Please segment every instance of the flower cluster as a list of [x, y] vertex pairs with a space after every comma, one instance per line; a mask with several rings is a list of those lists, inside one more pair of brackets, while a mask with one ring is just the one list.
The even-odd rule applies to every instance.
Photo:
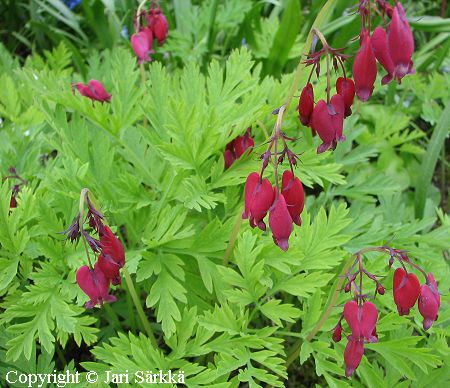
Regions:
[[[376, 327], [378, 312], [374, 303], [367, 299], [371, 298], [375, 299], [377, 294], [384, 295], [386, 290], [377, 278], [379, 277], [367, 271], [364, 267], [363, 254], [372, 251], [378, 251], [389, 255], [389, 270], [396, 260], [402, 265], [395, 270], [393, 282], [393, 297], [400, 315], [406, 315], [418, 300], [419, 310], [424, 319], [423, 324], [424, 330], [428, 330], [437, 319], [440, 305], [440, 296], [434, 276], [430, 273], [426, 274], [424, 270], [410, 260], [405, 251], [393, 249], [386, 246], [363, 249], [355, 254], [356, 258], [353, 265], [345, 276], [347, 281], [343, 289], [345, 293], [353, 292], [353, 300], [346, 302], [341, 316], [333, 331], [333, 340], [338, 343], [341, 339], [343, 330], [342, 320], [346, 320], [350, 333], [344, 353], [344, 359], [346, 366], [346, 375], [351, 376], [359, 365], [363, 356], [365, 342], [378, 342]], [[375, 283], [375, 289], [373, 297], [368, 294], [363, 293], [363, 276]], [[406, 271], [406, 264], [422, 273], [425, 278], [425, 283], [421, 287], [416, 274]]]
[[153, 40], [156, 39], [160, 47], [163, 44], [167, 38], [168, 32], [168, 23], [166, 17], [158, 5], [152, 2], [150, 9], [142, 11], [139, 8], [135, 17], [135, 33], [130, 37], [131, 45], [138, 59], [139, 64], [151, 61], [150, 53], [151, 55], [153, 52]]
[[[367, 101], [372, 95], [377, 74], [377, 60], [387, 73], [382, 80], [383, 85], [394, 79], [400, 83], [403, 77], [414, 72], [411, 59], [414, 49], [414, 40], [403, 6], [398, 1], [393, 8], [385, 1], [377, 1], [382, 13], [393, 20], [385, 27], [377, 26], [371, 36], [371, 14], [374, 4], [367, 0], [359, 0], [358, 12], [361, 16], [361, 30], [359, 35], [360, 47], [354, 58], [353, 69], [353, 79], [347, 77], [343, 63], [349, 57], [342, 53], [343, 48], [335, 49], [329, 46], [324, 36], [318, 30], [313, 29], [314, 39], [311, 53], [309, 53], [305, 62], [306, 66], [311, 66], [311, 71], [306, 84], [302, 89], [299, 99], [298, 110], [301, 123], [311, 128], [313, 135], [318, 134], [323, 143], [317, 148], [317, 154], [336, 147], [338, 142], [345, 140], [343, 133], [343, 127], [344, 119], [352, 114], [351, 108], [356, 94], [361, 101]], [[314, 71], [319, 78], [321, 61], [322, 57], [326, 58], [326, 70], [327, 78], [326, 99], [319, 99], [315, 104], [315, 95], [311, 79]], [[335, 85], [336, 93], [331, 96], [331, 69], [337, 72], [341, 68], [342, 76], [337, 79]], [[323, 48], [315, 52], [315, 47], [320, 39]]]
[[[289, 138], [280, 130], [278, 125], [285, 108], [283, 105], [278, 111], [278, 119], [274, 134], [269, 141], [268, 149], [261, 155], [262, 167], [260, 173], [253, 172], [248, 175], [245, 186], [245, 207], [241, 218], [248, 219], [251, 227], [257, 227], [264, 231], [266, 230], [265, 217], [269, 212], [269, 224], [275, 244], [285, 251], [289, 248], [288, 241], [293, 229], [293, 224], [302, 225], [300, 216], [303, 210], [305, 197], [303, 187], [298, 177], [295, 177], [294, 168], [297, 157], [287, 146], [287, 140], [294, 140]], [[275, 187], [270, 183], [269, 179], [263, 177], [264, 172], [272, 157], [274, 165]], [[284, 159], [288, 160], [291, 169], [283, 171], [281, 182], [281, 191], [279, 185], [278, 166], [283, 163]], [[283, 145], [281, 152], [277, 151], [278, 143], [281, 138]]]
[[251, 135], [251, 127], [249, 127], [243, 136], [239, 136], [234, 139], [228, 143], [224, 152], [224, 161], [226, 169], [230, 167], [234, 162], [236, 160], [240, 158], [244, 154], [247, 149], [251, 150], [254, 146], [254, 141]]
[[[323, 46], [321, 50], [309, 54], [305, 62], [306, 66], [312, 66], [307, 83], [303, 88], [299, 98], [298, 110], [299, 114], [299, 118], [302, 124], [311, 128], [313, 135], [318, 134], [323, 143], [317, 149], [317, 153], [321, 153], [329, 149], [335, 149], [339, 141], [346, 140], [343, 131], [344, 119], [352, 114], [351, 107], [354, 101], [355, 91], [355, 86], [353, 80], [347, 77], [343, 63], [348, 57], [342, 53], [343, 49], [335, 49], [329, 46], [324, 37], [319, 31], [314, 29], [315, 39], [320, 39]], [[323, 56], [327, 58], [327, 82], [326, 99], [321, 99], [314, 105], [314, 92], [311, 78], [314, 72], [320, 77], [320, 63]], [[336, 82], [336, 93], [331, 97], [331, 63], [336, 72], [340, 67], [344, 76], [338, 78]]]
[[372, 95], [377, 74], [377, 67], [376, 62], [377, 60], [387, 73], [382, 79], [381, 83], [384, 85], [388, 83], [394, 78], [399, 84], [403, 77], [414, 72], [412, 68], [413, 64], [411, 57], [414, 51], [414, 39], [404, 10], [402, 4], [398, 1], [393, 8], [385, 0], [378, 0], [377, 2], [383, 14], [392, 19], [390, 23], [384, 28], [380, 26], [376, 27], [371, 36], [371, 15], [372, 7], [370, 1], [366, 0], [361, 0], [358, 7], [361, 18], [360, 47], [355, 57], [353, 68], [353, 74], [355, 83], [356, 93], [361, 101], [367, 101]]
[[13, 186], [11, 192], [10, 204], [9, 205], [10, 209], [16, 208], [17, 206], [17, 196], [19, 193], [22, 186], [28, 184], [27, 180], [26, 180], [19, 176], [15, 167], [9, 167], [8, 171], [9, 175], [3, 178], [3, 180], [8, 180], [6, 179], [15, 180], [16, 182]]
[[[125, 256], [124, 249], [121, 243], [108, 226], [104, 222], [104, 215], [94, 207], [89, 197], [87, 190], [83, 190], [81, 195], [82, 197], [82, 203], [86, 202], [88, 209], [87, 217], [84, 220], [81, 209], [71, 226], [64, 232], [71, 241], [76, 241], [81, 237], [85, 243], [88, 265], [84, 265], [78, 269], [76, 276], [77, 282], [80, 288], [88, 295], [90, 299], [84, 307], [91, 308], [98, 304], [101, 306], [106, 302], [110, 303], [115, 301], [116, 297], [109, 294], [110, 283], [117, 285], [121, 283], [120, 273], [119, 271], [125, 264]], [[93, 266], [86, 246], [89, 246], [95, 256], [98, 254], [98, 258]], [[92, 233], [88, 233], [84, 228], [86, 222]], [[92, 234], [98, 234], [98, 240]]]
[[77, 89], [81, 95], [90, 99], [93, 101], [106, 102], [110, 102], [112, 96], [107, 92], [103, 84], [99, 80], [91, 79], [88, 84], [78, 83], [73, 83], [72, 86], [73, 89]]

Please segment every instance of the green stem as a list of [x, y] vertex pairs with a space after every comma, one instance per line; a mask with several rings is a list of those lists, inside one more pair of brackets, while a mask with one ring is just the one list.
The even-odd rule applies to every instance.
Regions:
[[[304, 46], [308, 51], [311, 46], [314, 34], [313, 30], [321, 27], [321, 25], [325, 23], [330, 15], [334, 7], [338, 0], [328, 0], [319, 13], [316, 18], [311, 28]], [[298, 86], [301, 76], [302, 72], [305, 67], [304, 61], [300, 60], [295, 72], [293, 81], [290, 88], [284, 104], [287, 110], [292, 99], [298, 88]]]
[[125, 277], [125, 280], [133, 301], [138, 313], [138, 315], [145, 330], [152, 344], [155, 348], [159, 348], [151, 326], [145, 314], [141, 305], [140, 300], [136, 292], [133, 282], [129, 273], [125, 266], [122, 270]]
[[[140, 66], [141, 84], [141, 88], [142, 86], [145, 90], [146, 89], [145, 86], [146, 81], [145, 68], [143, 63], [141, 63]], [[146, 115], [144, 111], [144, 121], [143, 125], [145, 129], [146, 128], [148, 127], [148, 120]]]
[[133, 330], [134, 331], [136, 331], [137, 326], [136, 325], [136, 319], [135, 315], [133, 311], [133, 303], [130, 294], [129, 289], [125, 284], [126, 289], [127, 293], [126, 291], [127, 306], [127, 310], [129, 322], [129, 324]]
[[229, 263], [229, 259], [234, 247], [237, 237], [239, 233], [242, 222], [242, 210], [240, 210], [237, 215], [236, 217], [236, 221], [231, 233], [229, 241], [224, 255], [223, 264], [226, 267]]
[[93, 265], [90, 256], [85, 236], [83, 235], [84, 217], [84, 205], [86, 201], [86, 198], [89, 192], [89, 189], [85, 188], [83, 188], [80, 193], [79, 208], [79, 222], [81, 237], [83, 241], [84, 248], [86, 253], [89, 266], [91, 270], [93, 269]]
[[212, 5], [209, 23], [208, 37], [207, 39], [208, 55], [211, 56], [211, 52], [213, 48], [214, 40], [214, 32], [215, 22], [218, 4], [218, 0], [213, 0]]
[[61, 345], [57, 342], [55, 342], [55, 349], [58, 357], [61, 363], [63, 368], [67, 365], [67, 362], [61, 349]]

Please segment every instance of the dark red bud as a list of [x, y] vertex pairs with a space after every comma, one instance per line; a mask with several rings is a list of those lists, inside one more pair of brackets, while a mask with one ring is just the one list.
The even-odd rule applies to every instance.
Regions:
[[332, 338], [334, 342], [338, 342], [340, 341], [342, 337], [342, 333], [343, 329], [341, 323], [339, 322], [335, 327], [333, 331], [333, 335]]
[[390, 270], [394, 262], [394, 258], [391, 256], [388, 263], [389, 268]]

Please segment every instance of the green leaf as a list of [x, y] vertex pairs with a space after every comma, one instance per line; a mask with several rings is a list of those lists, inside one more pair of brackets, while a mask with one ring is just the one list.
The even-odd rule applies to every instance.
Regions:
[[292, 304], [280, 304], [281, 300], [276, 299], [272, 299], [260, 307], [261, 312], [267, 317], [277, 324], [278, 326], [282, 326], [281, 319], [290, 322], [295, 322], [295, 318], [299, 317], [301, 313], [299, 309], [295, 308]]
[[300, 30], [302, 16], [301, 13], [301, 5], [299, 0], [287, 0], [286, 4], [277, 33], [276, 33], [265, 67], [265, 73], [279, 75], [291, 49], [296, 39], [296, 37]]
[[428, 145], [426, 153], [424, 155], [417, 181], [415, 203], [415, 214], [418, 218], [423, 217], [427, 195], [431, 180], [435, 169], [436, 163], [438, 159], [445, 140], [449, 132], [448, 124], [450, 121], [450, 102], [447, 102], [446, 106], [436, 126], [433, 131], [433, 133]]

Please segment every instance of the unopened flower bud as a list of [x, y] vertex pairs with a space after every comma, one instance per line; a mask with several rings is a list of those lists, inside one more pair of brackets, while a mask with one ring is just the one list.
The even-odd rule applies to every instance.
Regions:
[[332, 338], [334, 342], [338, 342], [340, 341], [342, 337], [342, 333], [343, 329], [340, 320], [339, 322], [336, 326], [333, 331], [333, 335]]

